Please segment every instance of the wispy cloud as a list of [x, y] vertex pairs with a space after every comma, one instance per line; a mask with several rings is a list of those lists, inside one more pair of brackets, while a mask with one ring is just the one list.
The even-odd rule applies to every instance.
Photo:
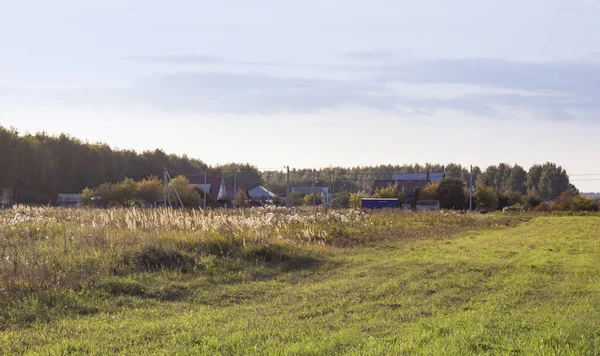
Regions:
[[[393, 112], [410, 112], [428, 115], [438, 110], [450, 109], [487, 117], [504, 118], [515, 112], [529, 112], [532, 117], [549, 120], [566, 120], [579, 119], [597, 122], [600, 118], [600, 100], [596, 97], [600, 89], [600, 63], [578, 60], [546, 63], [487, 59], [419, 60], [396, 57], [392, 51], [379, 50], [352, 53], [349, 57], [378, 61], [367, 65], [337, 65], [338, 69], [347, 71], [343, 80], [325, 68], [313, 75], [308, 74], [291, 76], [284, 70], [273, 70], [274, 62], [233, 61], [216, 55], [179, 55], [135, 56], [132, 60], [169, 64], [171, 71], [180, 67], [181, 72], [135, 76], [128, 85], [116, 88], [50, 89], [0, 88], [4, 98], [10, 97], [20, 102], [35, 101], [44, 105], [58, 105], [66, 99], [81, 105], [124, 108], [134, 106], [145, 106], [167, 111], [206, 112], [220, 112], [242, 114], [280, 112], [297, 112], [318, 111], [340, 107], [357, 106]], [[235, 71], [211, 69], [215, 64], [240, 64]], [[188, 68], [185, 64], [205, 64], [201, 68]], [[317, 68], [320, 64], [305, 64]]]
[[390, 60], [396, 58], [396, 54], [394, 51], [387, 49], [374, 49], [372, 50], [350, 51], [341, 53], [341, 56], [347, 58], [364, 61], [373, 61], [377, 62]]
[[231, 61], [223, 57], [205, 54], [179, 54], [177, 55], [140, 55], [127, 57], [127, 59], [132, 60], [146, 62], [156, 63], [179, 64], [204, 64], [227, 63]]
[[568, 61], [543, 63], [537, 62], [522, 62], [492, 59], [457, 59], [455, 60], [432, 60], [410, 61], [385, 65], [376, 69], [377, 80], [422, 83], [452, 83], [481, 85], [502, 88], [512, 88], [528, 90], [561, 92], [577, 94], [592, 95], [598, 92], [600, 85], [600, 63], [593, 63], [581, 61]]

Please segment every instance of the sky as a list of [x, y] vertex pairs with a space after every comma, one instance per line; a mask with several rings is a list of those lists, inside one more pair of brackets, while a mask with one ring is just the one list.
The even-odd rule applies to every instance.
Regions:
[[160, 148], [168, 152], [196, 157], [208, 163], [248, 162], [260, 168], [345, 166], [453, 162], [484, 167], [502, 162], [526, 166], [551, 160], [566, 168], [577, 187], [584, 191], [600, 191], [599, 141], [600, 125], [600, 0], [517, 0], [331, 1], [316, 0], [290, 1], [107, 0], [99, 1], [61, 0], [0, 0], [0, 125], [18, 128], [22, 132], [66, 133], [93, 142], [105, 142], [118, 148], [142, 150]]

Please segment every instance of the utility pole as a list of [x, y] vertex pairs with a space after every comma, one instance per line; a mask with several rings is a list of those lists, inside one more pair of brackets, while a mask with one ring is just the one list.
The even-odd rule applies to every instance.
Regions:
[[332, 189], [332, 190], [331, 194], [334, 195], [335, 191], [335, 173], [332, 169], [331, 173]]
[[287, 171], [287, 175], [286, 194], [286, 206], [289, 208], [291, 206], [290, 193], [290, 171], [289, 166], [290, 165], [286, 166]]
[[164, 169], [163, 180], [164, 184], [163, 191], [164, 195], [164, 199], [163, 203], [166, 208], [167, 206], [167, 202], [168, 188], [167, 173], [167, 169], [165, 165]]
[[472, 211], [472, 207], [473, 189], [473, 169], [471, 164], [470, 169], [470, 183], [469, 190], [470, 194], [469, 203], [469, 210]]
[[206, 193], [207, 187], [207, 172], [205, 169], [204, 176], [204, 184], [203, 189], [204, 195], [203, 208], [206, 209], [206, 199], [207, 191]]
[[238, 170], [237, 170], [235, 171], [234, 172], [234, 181], [233, 192], [234, 190], [233, 197], [233, 208], [235, 209], [237, 206], [237, 174]]
[[314, 168], [313, 170], [313, 182], [311, 190], [311, 195], [313, 195], [313, 208], [315, 205], [315, 200], [316, 196], [314, 195], [315, 179], [315, 172], [316, 172]]
[[[183, 204], [179, 194], [178, 193], [178, 192], [175, 185], [173, 185], [173, 188], [175, 193], [182, 208], [184, 208], [184, 204]], [[168, 177], [171, 182], [172, 180], [167, 170], [167, 177]]]

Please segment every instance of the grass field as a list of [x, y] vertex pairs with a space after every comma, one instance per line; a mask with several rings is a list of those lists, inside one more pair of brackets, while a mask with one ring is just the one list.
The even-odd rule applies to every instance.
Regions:
[[[265, 221], [265, 210], [228, 216], [179, 216], [179, 226], [160, 217], [138, 216], [137, 223], [125, 223], [127, 212], [105, 211], [78, 212], [52, 210], [21, 210], [15, 223], [15, 211], [1, 213], [4, 262], [0, 266], [2, 282], [0, 348], [3, 354], [127, 354], [320, 355], [447, 354], [600, 355], [600, 217], [550, 216], [526, 217], [520, 216], [385, 212], [364, 214], [353, 212], [322, 213], [277, 211]], [[47, 262], [35, 264], [31, 258], [15, 254], [16, 250]], [[220, 219], [228, 221], [217, 229], [208, 224]], [[64, 238], [76, 230], [74, 239]], [[57, 268], [51, 273], [48, 262]]]

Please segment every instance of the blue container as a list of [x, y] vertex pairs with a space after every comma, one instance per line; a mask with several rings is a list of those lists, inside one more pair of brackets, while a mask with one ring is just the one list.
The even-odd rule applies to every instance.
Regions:
[[399, 208], [399, 202], [397, 198], [363, 198], [361, 202], [362, 209], [374, 209], [395, 208]]

